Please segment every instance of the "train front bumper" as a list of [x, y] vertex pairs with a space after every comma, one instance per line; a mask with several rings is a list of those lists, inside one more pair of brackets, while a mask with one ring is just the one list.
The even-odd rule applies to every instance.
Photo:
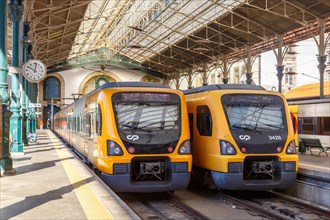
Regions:
[[[288, 188], [293, 185], [295, 181], [297, 176], [297, 172], [295, 170], [295, 166], [293, 166], [294, 162], [279, 162], [280, 174], [276, 178], [268, 179], [244, 179], [244, 175], [241, 167], [236, 170], [240, 172], [227, 172], [229, 173], [221, 172], [211, 171], [212, 178], [216, 186], [219, 188], [231, 190], [261, 190], [280, 189], [284, 189]], [[236, 163], [242, 167], [244, 165], [241, 163]]]
[[184, 173], [172, 173], [169, 178], [165, 181], [161, 181], [157, 182], [153, 181], [147, 181], [135, 182], [131, 181], [131, 174], [109, 174], [101, 173], [101, 179], [109, 186], [110, 186], [113, 191], [118, 192], [163, 192], [181, 190], [186, 189], [189, 183], [191, 174], [188, 172]]

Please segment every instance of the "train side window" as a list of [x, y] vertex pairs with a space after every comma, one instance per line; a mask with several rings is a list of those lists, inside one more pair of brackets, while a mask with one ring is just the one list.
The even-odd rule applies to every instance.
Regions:
[[88, 138], [93, 138], [94, 129], [93, 124], [93, 112], [91, 112], [87, 113], [87, 115], [86, 119], [87, 119], [86, 123], [86, 127], [87, 131], [86, 133]]
[[77, 115], [76, 121], [77, 119], [76, 123], [77, 121], [77, 127], [76, 132], [79, 133], [80, 131], [80, 115], [81, 114]]
[[189, 122], [190, 136], [190, 140], [193, 141], [193, 113], [189, 113], [188, 116]]
[[299, 129], [300, 130], [299, 133], [302, 134], [313, 134], [314, 132], [313, 121], [313, 117], [301, 117], [303, 118], [299, 118], [299, 124], [300, 122]]
[[202, 106], [197, 106], [197, 118], [196, 123], [197, 121], [197, 127], [200, 134], [200, 135], [205, 136], [212, 136], [212, 119], [210, 110], [208, 106], [204, 105]]
[[84, 113], [82, 116], [82, 133], [86, 136], [87, 131], [86, 128], [86, 116]]
[[101, 136], [102, 128], [102, 119], [100, 105], [98, 104], [96, 108], [96, 134], [99, 136]]
[[316, 134], [319, 135], [330, 135], [330, 117], [318, 117], [317, 120], [317, 130]]
[[68, 115], [68, 120], [67, 118], [68, 124], [68, 130], [71, 131], [72, 127], [71, 121], [72, 119], [71, 115]]

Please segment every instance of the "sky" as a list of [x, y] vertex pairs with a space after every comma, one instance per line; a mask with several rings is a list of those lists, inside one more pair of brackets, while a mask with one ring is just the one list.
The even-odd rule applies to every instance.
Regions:
[[[303, 41], [297, 43], [297, 85], [300, 85], [310, 83], [317, 82], [320, 81], [311, 77], [319, 78], [319, 70], [317, 67], [318, 63], [317, 58], [318, 51], [317, 46], [315, 40], [313, 38]], [[276, 60], [275, 55], [273, 51], [269, 51], [261, 54], [261, 73], [262, 71], [261, 84], [264, 85], [273, 85], [277, 87], [278, 81], [276, 74]], [[303, 73], [312, 77], [305, 76], [301, 73]]]

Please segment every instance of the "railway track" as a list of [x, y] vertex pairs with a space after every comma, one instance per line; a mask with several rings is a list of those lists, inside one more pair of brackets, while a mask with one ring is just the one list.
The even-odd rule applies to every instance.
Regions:
[[296, 182], [307, 185], [328, 190], [330, 190], [330, 183], [329, 179], [312, 175], [310, 175], [302, 173], [298, 173], [297, 177]]
[[[202, 189], [202, 193], [214, 198], [226, 201], [238, 209], [245, 209], [249, 212], [262, 219], [282, 219], [286, 220], [290, 219], [311, 220], [311, 219], [324, 220], [330, 219], [330, 210], [312, 203], [308, 202], [278, 193], [270, 191], [226, 191], [208, 190]], [[131, 208], [142, 219], [211, 219], [202, 213], [197, 211], [174, 197], [169, 193], [131, 194], [118, 194]], [[317, 178], [306, 175], [301, 175], [297, 179], [298, 182], [319, 187], [326, 189], [330, 189], [329, 181], [322, 178]], [[80, 155], [73, 150], [79, 157]], [[192, 190], [196, 192], [196, 188]]]
[[237, 206], [244, 207], [261, 215], [267, 218], [274, 219], [298, 219], [302, 220], [304, 219], [309, 220], [314, 219], [323, 220], [330, 219], [330, 210], [323, 207], [317, 206], [301, 200], [278, 193], [270, 191], [262, 191], [258, 192], [244, 191], [236, 192], [232, 191], [230, 192], [218, 192], [216, 196], [220, 199], [225, 199], [230, 201]]
[[169, 193], [163, 193], [141, 194], [135, 194], [129, 193], [131, 194], [119, 194], [120, 198], [142, 219], [160, 219], [164, 220], [175, 219], [196, 219], [198, 220], [209, 219], [208, 217], [188, 206], [179, 200], [175, 198]]

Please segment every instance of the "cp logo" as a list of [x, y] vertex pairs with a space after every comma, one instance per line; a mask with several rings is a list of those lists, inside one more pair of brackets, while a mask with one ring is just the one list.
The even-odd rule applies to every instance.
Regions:
[[250, 140], [251, 139], [249, 135], [241, 135], [240, 134], [239, 139], [246, 141]]
[[137, 135], [127, 135], [127, 139], [130, 140], [134, 141], [139, 139], [139, 136]]

